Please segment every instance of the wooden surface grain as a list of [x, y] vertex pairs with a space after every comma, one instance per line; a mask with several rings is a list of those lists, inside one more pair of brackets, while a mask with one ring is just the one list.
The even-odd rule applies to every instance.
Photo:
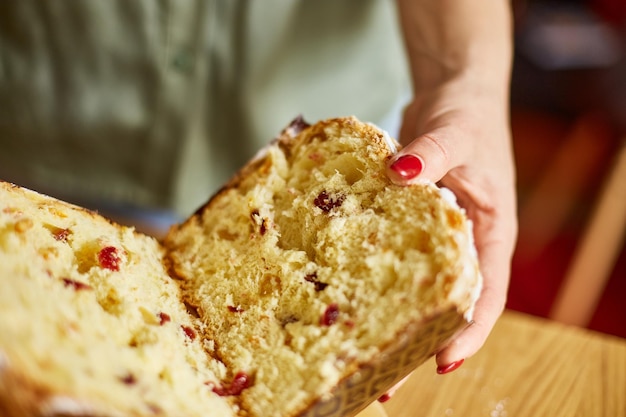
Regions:
[[467, 359], [461, 368], [447, 375], [436, 375], [434, 359], [421, 366], [384, 406], [388, 417], [452, 416], [521, 417], [561, 416], [618, 417], [626, 416], [626, 340], [576, 328], [519, 313], [507, 311], [498, 322], [486, 344], [474, 357]]
[[358, 417], [388, 417], [384, 408], [382, 404], [378, 402], [373, 402], [375, 403], [370, 404], [366, 409], [360, 412], [357, 416]]

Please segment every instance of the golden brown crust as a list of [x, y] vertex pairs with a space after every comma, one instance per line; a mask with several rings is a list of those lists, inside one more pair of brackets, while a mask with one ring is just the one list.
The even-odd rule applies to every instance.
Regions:
[[[34, 201], [38, 201], [41, 204], [49, 207], [53, 210], [58, 210], [58, 214], [63, 217], [67, 217], [67, 214], [63, 214], [63, 210], [68, 210], [77, 213], [77, 215], [82, 215], [90, 217], [95, 223], [105, 223], [117, 228], [123, 228], [127, 227], [115, 221], [103, 216], [96, 211], [61, 200], [54, 197], [48, 196], [6, 181], [0, 180], [0, 187], [6, 190], [23, 196]], [[133, 233], [139, 236], [143, 235], [142, 233], [137, 231], [132, 228], [128, 228], [133, 230]]]
[[0, 415], [7, 417], [33, 417], [42, 415], [40, 406], [50, 395], [50, 391], [39, 387], [31, 381], [26, 380], [5, 367], [5, 369], [0, 369]]

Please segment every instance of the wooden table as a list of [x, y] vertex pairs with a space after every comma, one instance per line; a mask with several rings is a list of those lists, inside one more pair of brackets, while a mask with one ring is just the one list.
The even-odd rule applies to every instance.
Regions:
[[486, 344], [479, 353], [465, 361], [462, 367], [448, 375], [436, 375], [434, 359], [421, 366], [385, 405], [374, 404], [367, 410], [371, 416], [386, 414], [390, 417], [420, 417], [424, 416], [459, 417], [483, 416], [488, 417], [536, 417], [547, 416], [626, 417], [626, 340], [576, 328], [514, 312], [507, 311], [498, 322]]

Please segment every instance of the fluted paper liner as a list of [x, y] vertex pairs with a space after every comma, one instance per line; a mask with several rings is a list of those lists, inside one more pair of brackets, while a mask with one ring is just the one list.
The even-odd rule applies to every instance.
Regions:
[[381, 352], [373, 362], [363, 365], [352, 375], [340, 382], [330, 395], [319, 400], [299, 417], [353, 417], [433, 355], [459, 332], [469, 325], [468, 321], [454, 308], [442, 313], [423, 323], [410, 326], [398, 340]]

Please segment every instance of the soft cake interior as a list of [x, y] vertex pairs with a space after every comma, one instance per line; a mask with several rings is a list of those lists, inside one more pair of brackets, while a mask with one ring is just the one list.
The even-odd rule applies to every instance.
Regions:
[[293, 415], [318, 395], [325, 394], [359, 364], [367, 362], [385, 346], [394, 341], [409, 321], [420, 321], [449, 306], [465, 308], [472, 302], [465, 289], [459, 287], [457, 277], [468, 274], [476, 264], [470, 253], [464, 254], [469, 244], [466, 223], [459, 211], [432, 185], [401, 187], [391, 184], [383, 172], [386, 159], [391, 153], [380, 131], [367, 125], [350, 121], [313, 127], [295, 141], [278, 142], [185, 224], [172, 230], [165, 242], [176, 275], [181, 279], [186, 299], [197, 308], [206, 328], [206, 337], [215, 341], [217, 356], [228, 366], [230, 379], [246, 374], [251, 386], [236, 394], [243, 408], [250, 410], [250, 416], [265, 416], [270, 409], [276, 415]]
[[180, 298], [180, 291], [163, 266], [161, 247], [154, 239], [135, 233], [132, 229], [114, 225], [92, 213], [5, 183], [0, 183], [0, 372], [0, 414], [9, 416], [42, 415], [124, 415], [205, 416], [208, 411], [220, 416], [235, 415], [226, 400], [212, 392], [211, 385], [227, 376], [225, 366], [208, 355], [214, 345], [202, 341], [199, 330], [200, 323], [190, 316]]

